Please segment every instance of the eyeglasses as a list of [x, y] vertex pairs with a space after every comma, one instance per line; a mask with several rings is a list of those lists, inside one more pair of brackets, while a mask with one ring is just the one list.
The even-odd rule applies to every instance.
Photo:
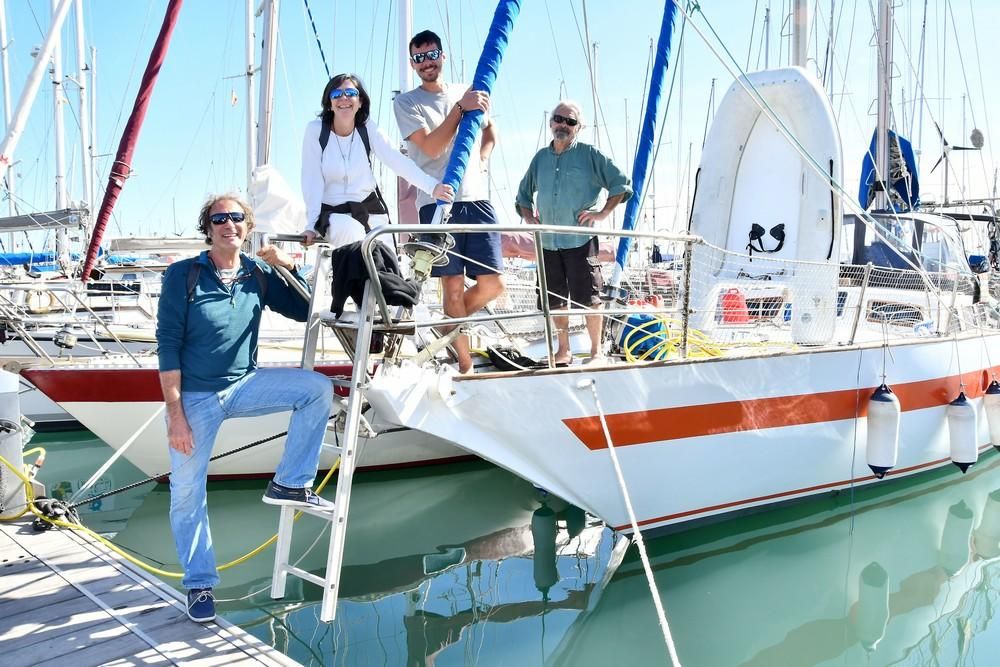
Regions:
[[336, 100], [343, 96], [350, 98], [354, 98], [359, 96], [359, 90], [356, 88], [338, 88], [330, 91], [330, 100]]
[[443, 51], [439, 49], [434, 49], [426, 52], [412, 54], [410, 58], [414, 64], [421, 64], [427, 59], [433, 61], [437, 61], [440, 57]]
[[578, 120], [573, 118], [567, 117], [557, 114], [553, 114], [551, 118], [551, 122], [558, 124], [564, 124], [570, 127], [575, 127], [579, 122]]
[[238, 212], [224, 212], [212, 214], [209, 217], [209, 221], [214, 225], [221, 225], [230, 220], [234, 223], [242, 223], [245, 219], [245, 214], [242, 212], [236, 211]]

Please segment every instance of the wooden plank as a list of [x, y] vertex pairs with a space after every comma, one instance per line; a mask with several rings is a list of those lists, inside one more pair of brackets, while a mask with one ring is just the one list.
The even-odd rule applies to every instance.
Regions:
[[[99, 665], [115, 659], [129, 656], [151, 647], [144, 639], [133, 633], [117, 619], [110, 619], [103, 611], [106, 621], [76, 633], [69, 637], [56, 638], [39, 644], [32, 644], [19, 651], [18, 655], [34, 653], [40, 646], [44, 652], [36, 653], [32, 665], [48, 665], [63, 667], [70, 662], [76, 665]], [[132, 605], [122, 616], [140, 626], [146, 635], [150, 629], [175, 623], [180, 619], [176, 609], [162, 601], [151, 604]], [[88, 641], [82, 646], [78, 646], [78, 638], [81, 634], [87, 636]]]
[[[43, 632], [49, 632], [60, 627], [68, 627], [83, 620], [86, 614], [97, 609], [93, 601], [72, 587], [57, 592], [61, 596], [65, 594], [74, 594], [61, 600], [54, 599], [48, 604], [26, 613], [19, 613], [13, 620], [16, 624], [5, 632], [0, 633], [0, 643], [10, 642], [31, 635], [39, 636]], [[148, 591], [137, 585], [122, 590], [110, 592], [100, 596], [102, 602], [112, 608], [122, 604], [130, 604], [143, 599], [148, 599]], [[105, 619], [107, 614], [103, 611]]]
[[40, 534], [30, 530], [30, 519], [0, 524], [0, 641], [3, 647], [3, 667], [22, 665], [51, 665], [85, 667], [92, 665], [156, 665], [178, 663], [203, 667], [214, 665], [295, 665], [299, 664], [220, 617], [216, 623], [196, 624], [186, 618], [183, 594], [136, 568], [86, 534], [54, 529]]

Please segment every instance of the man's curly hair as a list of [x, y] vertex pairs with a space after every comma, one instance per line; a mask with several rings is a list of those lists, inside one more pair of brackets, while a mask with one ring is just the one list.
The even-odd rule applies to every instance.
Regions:
[[255, 223], [253, 212], [250, 206], [246, 203], [237, 195], [233, 193], [225, 193], [227, 194], [215, 195], [210, 196], [201, 209], [198, 220], [198, 231], [204, 235], [206, 244], [211, 245], [210, 231], [212, 224], [209, 218], [211, 209], [218, 203], [224, 201], [231, 201], [235, 203], [243, 210], [248, 234], [253, 230]]

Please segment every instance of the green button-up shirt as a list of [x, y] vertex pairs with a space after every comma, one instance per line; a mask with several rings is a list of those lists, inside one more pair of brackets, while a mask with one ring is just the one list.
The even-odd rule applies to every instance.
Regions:
[[[549, 225], [579, 226], [577, 215], [596, 206], [601, 189], [607, 189], [609, 197], [621, 194], [626, 202], [633, 193], [629, 178], [605, 155], [589, 144], [576, 142], [560, 153], [555, 153], [551, 143], [535, 155], [519, 186], [516, 202], [517, 206], [536, 210], [541, 223]], [[594, 234], [542, 234], [542, 240], [544, 249], [557, 250], [579, 247], [590, 241]]]

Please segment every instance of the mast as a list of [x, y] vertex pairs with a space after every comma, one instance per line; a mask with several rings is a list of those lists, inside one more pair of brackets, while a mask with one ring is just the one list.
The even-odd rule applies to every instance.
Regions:
[[600, 148], [599, 117], [599, 113], [597, 89], [596, 60], [596, 56], [597, 44], [590, 39], [588, 15], [587, 14], [587, 4], [586, 0], [581, 0], [584, 29], [584, 36], [588, 58], [593, 109], [594, 146]]
[[410, 0], [400, 0], [399, 5], [399, 23], [398, 23], [400, 46], [401, 52], [400, 52], [398, 76], [399, 84], [399, 92], [405, 92], [411, 89], [411, 68], [409, 62], [409, 50], [408, 43], [409, 37], [412, 33], [412, 5]]
[[765, 59], [764, 69], [769, 69], [769, 55], [770, 33], [770, 8], [769, 6], [765, 8], [764, 19], [764, 61]]
[[93, 212], [96, 208], [97, 188], [97, 172], [96, 168], [97, 142], [97, 106], [96, 83], [96, 47], [90, 46], [90, 63], [89, 67], [90, 79], [90, 89], [91, 93], [90, 98], [91, 110], [90, 119], [90, 136], [89, 140], [90, 150], [90, 165], [91, 173], [90, 177], [92, 186], [92, 196], [95, 198], [89, 202], [92, 213], [92, 221], [93, 219]]
[[81, 155], [81, 184], [88, 208], [92, 210], [95, 203], [92, 176], [92, 163], [93, 147], [91, 143], [90, 122], [90, 112], [88, 101], [86, 80], [88, 69], [85, 58], [83, 0], [76, 0], [75, 9], [76, 35], [76, 53], [78, 72], [76, 81], [78, 93]]
[[[4, 124], [9, 127], [11, 120], [11, 104], [9, 66], [9, 54], [8, 47], [5, 0], [0, 0], [0, 69], [2, 69], [3, 87], [2, 93], [3, 97]], [[9, 215], [12, 216], [16, 215], [15, 195], [15, 174], [11, 166], [3, 165], [3, 171], [8, 193]], [[13, 238], [11, 234], [8, 250], [13, 250]]]
[[808, 34], [809, 28], [809, 13], [807, 0], [794, 0], [793, 11], [792, 59], [792, 66], [806, 67], [807, 61]]
[[892, 44], [891, 35], [893, 16], [893, 8], [891, 0], [879, 0], [879, 18], [877, 42], [878, 46], [878, 105], [876, 151], [875, 159], [876, 173], [876, 182], [874, 206], [875, 210], [887, 210], [891, 207], [888, 196], [889, 162], [889, 117], [891, 98], [891, 89], [890, 68], [892, 60]]
[[278, 15], [280, 0], [265, 0], [265, 5], [263, 11], [263, 24], [264, 42], [261, 60], [261, 82], [256, 143], [256, 160], [253, 167], [269, 163], [269, 156], [273, 105], [274, 83], [274, 71], [276, 60], [276, 48], [278, 21]]
[[8, 124], [5, 137], [0, 148], [0, 165], [10, 166], [12, 158], [24, 129], [29, 114], [55, 46], [58, 36], [71, 4], [74, 0], [60, 0], [58, 7], [53, 10], [52, 23], [37, 56], [24, 88], [13, 117]]
[[[55, 196], [55, 210], [61, 210], [66, 208], [68, 199], [65, 179], [65, 127], [63, 109], [66, 100], [63, 85], [63, 76], [61, 38], [61, 34], [57, 34], [52, 56], [51, 76], [53, 85], [54, 122], [55, 144]], [[56, 251], [58, 256], [57, 260], [61, 268], [66, 269], [69, 264], [68, 235], [64, 228], [59, 228], [56, 233]], [[52, 0], [53, 14], [58, 8], [58, 0]]]
[[247, 132], [247, 184], [248, 190], [252, 180], [252, 174], [256, 161], [257, 154], [256, 137], [256, 118], [254, 105], [255, 95], [255, 59], [254, 55], [255, 39], [255, 16], [253, 0], [246, 0], [245, 30], [246, 84]]

